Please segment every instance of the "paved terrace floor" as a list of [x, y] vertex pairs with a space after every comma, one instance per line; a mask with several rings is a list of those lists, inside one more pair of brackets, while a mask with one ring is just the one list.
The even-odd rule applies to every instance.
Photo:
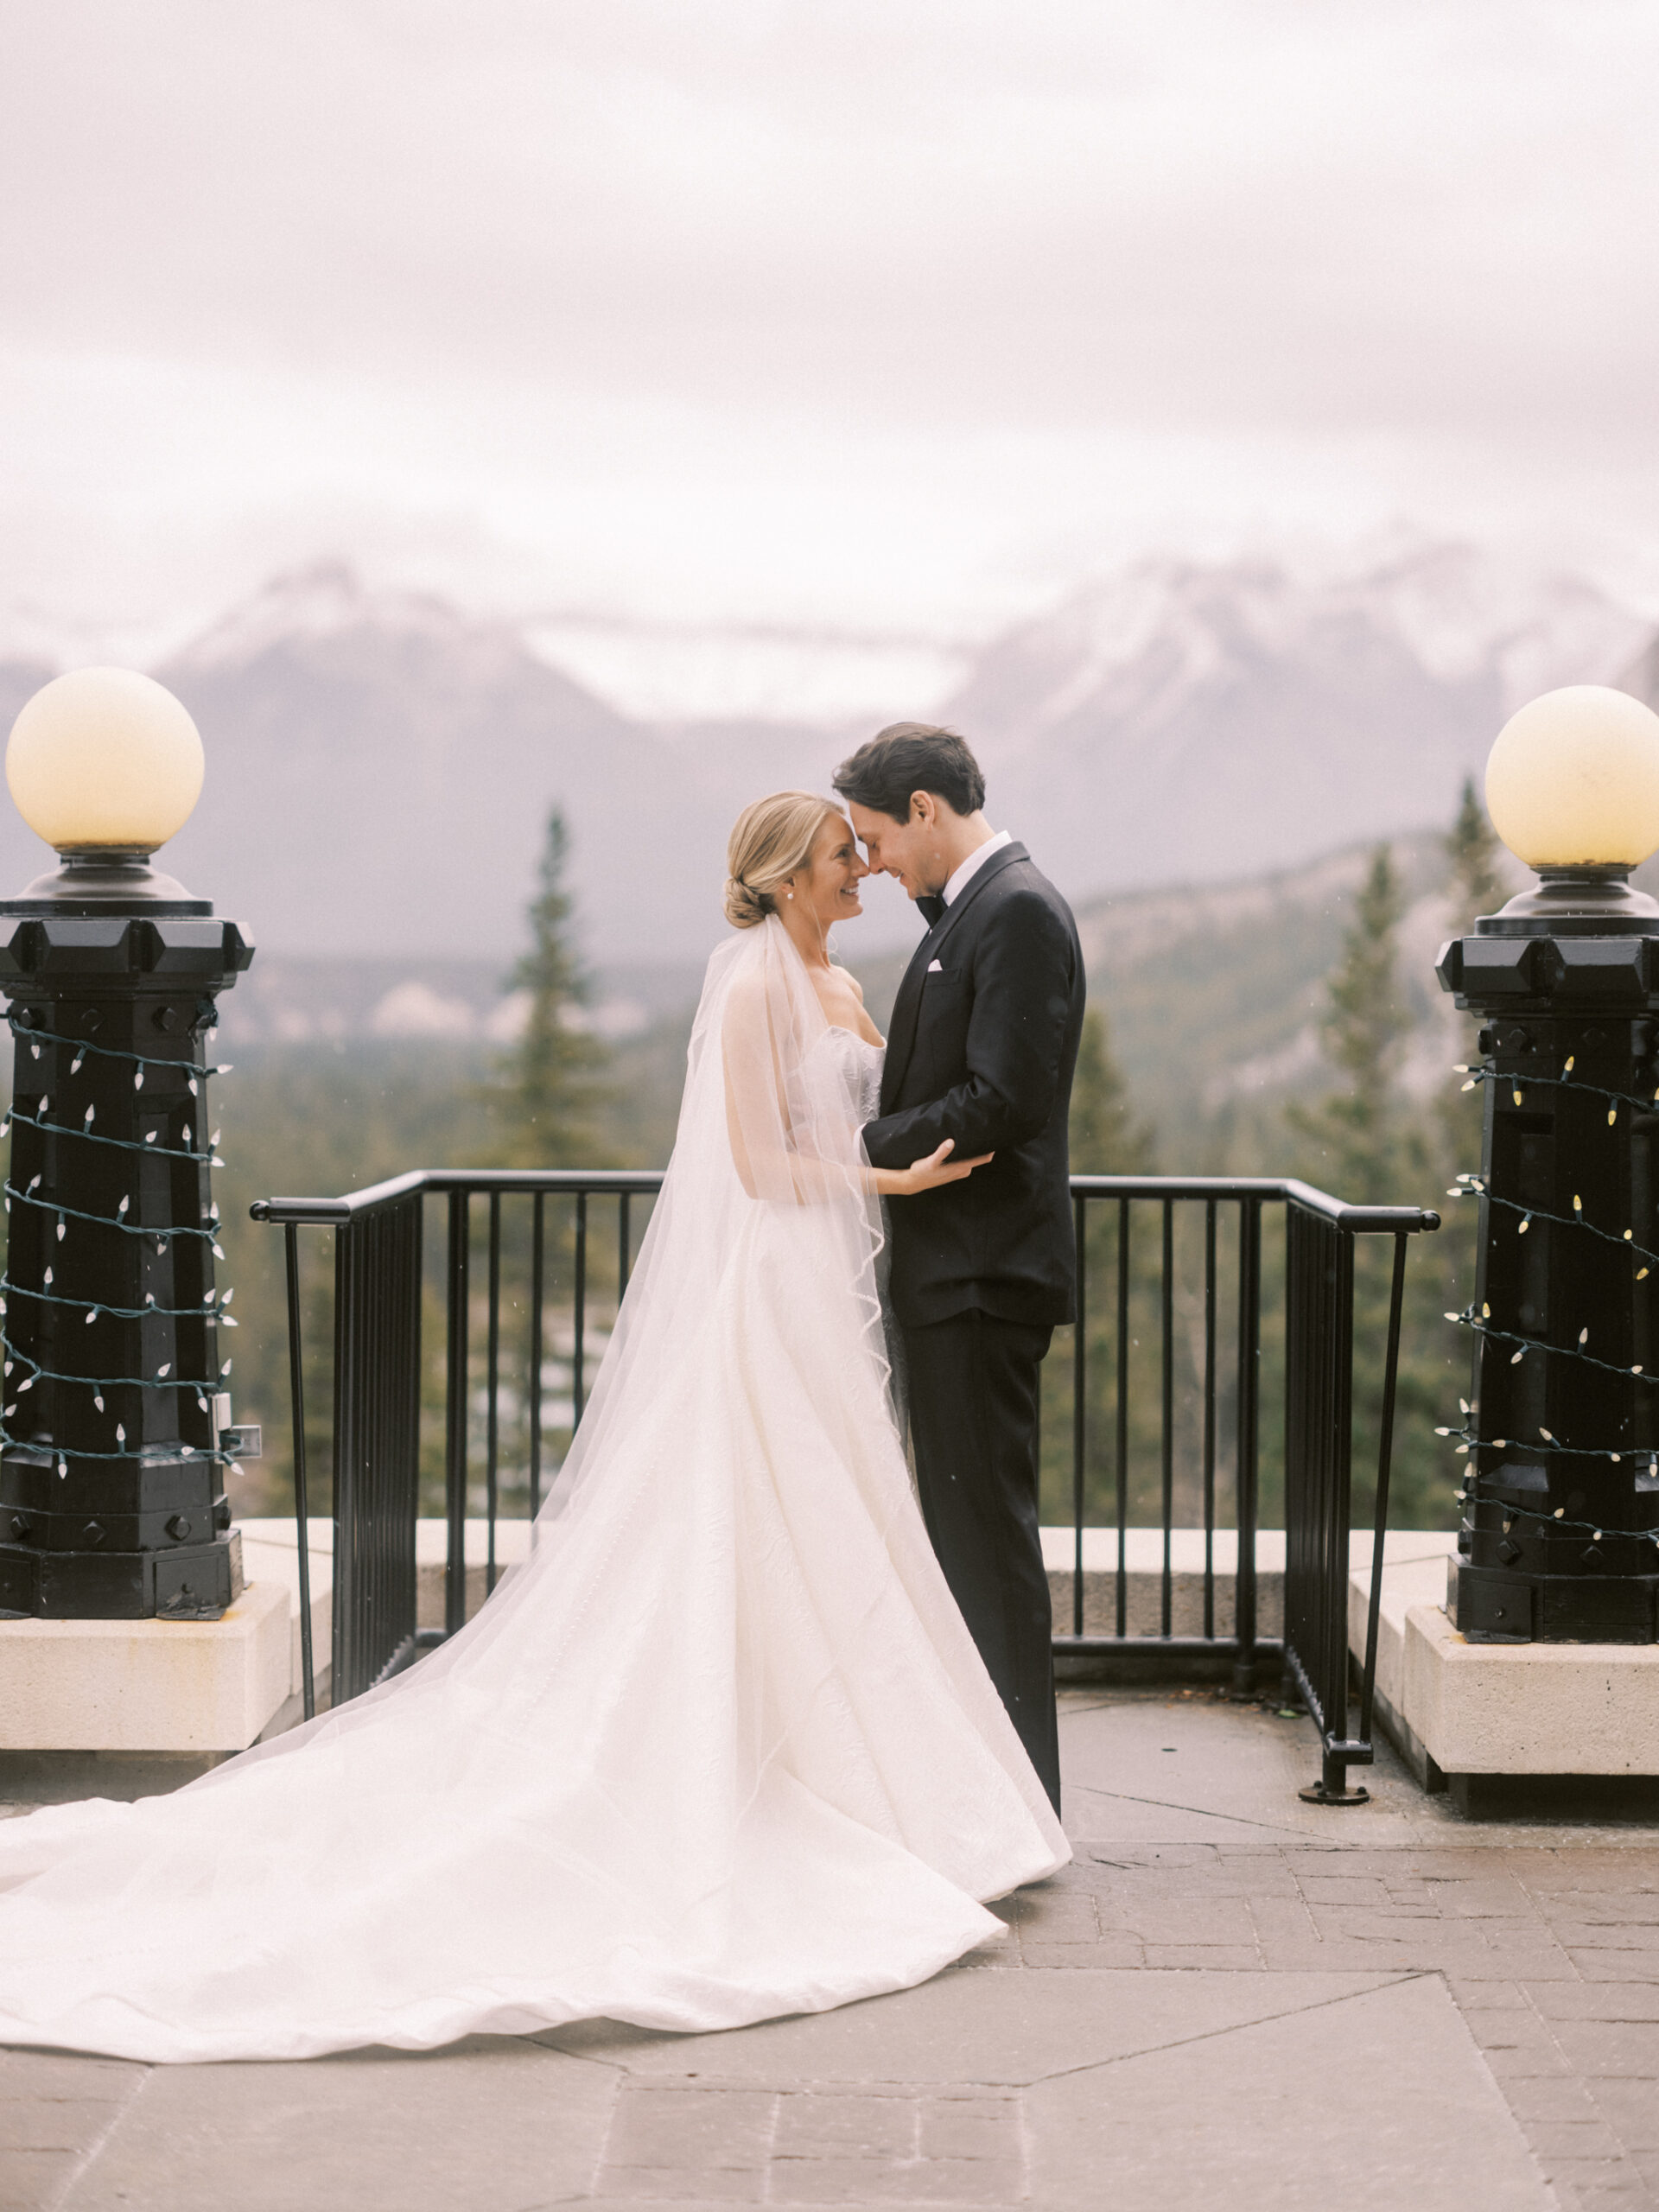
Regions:
[[1067, 1693], [1062, 1729], [1075, 1865], [1003, 1908], [1011, 1933], [916, 1992], [724, 2035], [681, 2039], [594, 2023], [527, 2040], [477, 2038], [434, 2056], [369, 2052], [302, 2064], [162, 2069], [27, 2051], [0, 2053], [0, 2207], [16, 2212], [537, 2212], [552, 2207], [896, 2206], [1111, 2208], [1113, 2212], [1332, 2206], [1454, 2212], [1644, 2205], [1659, 2198], [1659, 1834], [1651, 1808], [1607, 1802], [1470, 1821], [1385, 1762], [1367, 1808], [1319, 1811], [1295, 1796], [1317, 1770], [1309, 1724], [1211, 1692]]

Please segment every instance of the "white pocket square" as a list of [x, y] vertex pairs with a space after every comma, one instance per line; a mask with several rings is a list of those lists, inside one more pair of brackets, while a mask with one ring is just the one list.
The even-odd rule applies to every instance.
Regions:
[[926, 973], [942, 972], [942, 963], [937, 957], [930, 962]]

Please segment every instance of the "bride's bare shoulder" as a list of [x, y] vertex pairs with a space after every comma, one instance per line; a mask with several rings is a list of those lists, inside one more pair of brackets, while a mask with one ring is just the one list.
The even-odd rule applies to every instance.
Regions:
[[728, 1032], [747, 1030], [766, 1027], [768, 1001], [765, 980], [756, 973], [735, 976], [727, 991], [721, 1013], [722, 1027]]

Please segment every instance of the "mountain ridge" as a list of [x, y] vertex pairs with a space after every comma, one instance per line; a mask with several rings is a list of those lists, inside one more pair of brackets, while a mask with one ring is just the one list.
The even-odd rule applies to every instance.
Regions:
[[[700, 958], [720, 937], [725, 837], [741, 806], [767, 788], [820, 789], [867, 725], [834, 719], [632, 715], [548, 658], [548, 648], [508, 621], [473, 617], [429, 594], [373, 591], [336, 561], [273, 580], [154, 669], [195, 715], [208, 750], [208, 780], [196, 816], [168, 848], [168, 867], [276, 953], [504, 959], [517, 944], [548, 807], [563, 804], [573, 834], [572, 880], [588, 949], [600, 961]], [[1650, 626], [1581, 578], [1518, 578], [1469, 547], [1424, 544], [1310, 578], [1281, 561], [1152, 563], [1086, 586], [987, 642], [947, 700], [895, 697], [892, 717], [940, 715], [965, 729], [987, 768], [992, 820], [1014, 830], [1074, 904], [1164, 884], [1213, 884], [1297, 867], [1325, 851], [1441, 821], [1517, 697], [1555, 682], [1607, 679], [1638, 660]], [[42, 866], [42, 851], [9, 810], [0, 810], [0, 880], [21, 885]], [[870, 892], [872, 952], [907, 941], [914, 925], [894, 887]], [[38, 661], [0, 663], [0, 715], [8, 718], [48, 672]]]

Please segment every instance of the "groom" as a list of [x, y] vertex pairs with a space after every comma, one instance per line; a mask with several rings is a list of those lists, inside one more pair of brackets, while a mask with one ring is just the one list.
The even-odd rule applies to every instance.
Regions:
[[982, 812], [985, 781], [966, 742], [940, 727], [900, 722], [884, 730], [840, 766], [834, 779], [874, 870], [896, 875], [928, 922], [893, 1003], [878, 1117], [863, 1132], [873, 1166], [903, 1167], [951, 1138], [957, 1156], [995, 1155], [963, 1181], [891, 1203], [892, 1300], [906, 1348], [912, 1446], [925, 1524], [955, 1599], [1057, 1812], [1060, 1796], [1049, 1593], [1038, 1527], [1037, 1423], [1039, 1370], [1055, 1325], [1074, 1319], [1075, 1255], [1067, 1150], [1068, 1106], [1085, 1000], [1083, 955], [1070, 907], [1007, 833], [994, 834]]

